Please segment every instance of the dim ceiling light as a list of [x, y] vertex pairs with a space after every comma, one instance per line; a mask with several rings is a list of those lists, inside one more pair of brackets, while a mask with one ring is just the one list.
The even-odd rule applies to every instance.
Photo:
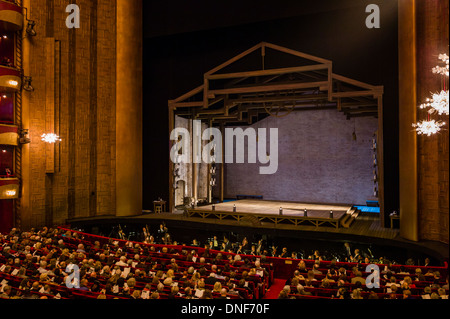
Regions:
[[53, 133], [45, 133], [41, 136], [41, 140], [48, 143], [56, 143], [57, 141], [61, 141], [60, 137], [57, 135]]
[[445, 122], [440, 121], [430, 120], [426, 121], [424, 120], [415, 124], [411, 125], [416, 128], [416, 132], [420, 135], [425, 135], [430, 136], [439, 132], [441, 127], [441, 126], [445, 125]]

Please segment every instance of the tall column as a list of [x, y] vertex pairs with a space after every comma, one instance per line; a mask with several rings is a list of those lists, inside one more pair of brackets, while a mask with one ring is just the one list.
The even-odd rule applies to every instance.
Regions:
[[[169, 162], [169, 198], [167, 208], [170, 213], [174, 212], [175, 208], [175, 190], [174, 185], [175, 179], [173, 173], [174, 175], [174, 164], [170, 159]], [[175, 129], [175, 117], [174, 112], [175, 108], [173, 106], [169, 105], [168, 111], [169, 115], [169, 137], [174, 127]], [[174, 144], [173, 140], [169, 140], [169, 153], [172, 148]]]
[[142, 210], [142, 45], [142, 0], [117, 0], [117, 19], [116, 92], [116, 215], [121, 216], [141, 214]]
[[[24, 229], [28, 228], [30, 225], [31, 212], [30, 203], [30, 144], [23, 144], [21, 147], [21, 188], [20, 194], [21, 198], [19, 199], [20, 203], [20, 212], [16, 212], [20, 215], [22, 223], [21, 228]], [[25, 30], [22, 30], [22, 67], [24, 75], [30, 75], [30, 39], [25, 36]], [[30, 129], [30, 100], [28, 92], [23, 91], [22, 98], [22, 129]], [[22, 0], [22, 6], [30, 10], [30, 0]]]
[[415, 0], [399, 0], [398, 32], [399, 76], [399, 178], [400, 197], [399, 199], [400, 207], [400, 236], [409, 240], [418, 241], [418, 197], [417, 154], [417, 137], [411, 125], [416, 122], [417, 101], [416, 92], [416, 23]]

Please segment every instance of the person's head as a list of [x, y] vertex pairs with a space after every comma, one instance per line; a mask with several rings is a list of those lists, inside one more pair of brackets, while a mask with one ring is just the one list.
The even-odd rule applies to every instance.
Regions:
[[160, 297], [159, 293], [157, 292], [153, 292], [150, 297], [150, 299], [159, 299]]
[[42, 282], [45, 282], [49, 280], [48, 278], [48, 274], [47, 273], [43, 273], [39, 276], [39, 280]]
[[298, 265], [298, 269], [301, 270], [306, 270], [306, 264], [304, 260], [301, 260]]
[[186, 287], [185, 286], [184, 291], [185, 296], [191, 296], [192, 294], [192, 288], [190, 287]]
[[369, 293], [369, 295], [368, 299], [379, 299], [379, 298], [376, 292], [372, 291]]
[[33, 282], [32, 287], [33, 290], [38, 290], [40, 286], [38, 281], [34, 281], [36, 282]]
[[11, 294], [11, 287], [9, 285], [5, 285], [3, 288], [3, 293], [8, 296]]
[[361, 294], [361, 290], [359, 289], [354, 289], [353, 292], [353, 299], [362, 299]]
[[435, 292], [433, 292], [430, 297], [432, 299], [440, 299], [439, 295]]
[[431, 287], [427, 286], [424, 288], [424, 294], [431, 294], [432, 290], [431, 291]]
[[304, 292], [304, 286], [300, 284], [299, 283], [296, 287], [298, 293], [300, 293], [300, 294]]
[[407, 285], [411, 285], [412, 281], [411, 277], [409, 276], [405, 276], [404, 279], [405, 282], [409, 284]]
[[222, 288], [220, 291], [220, 295], [223, 297], [226, 297], [227, 295], [227, 289], [226, 288]]
[[291, 290], [289, 285], [285, 285], [283, 288], [283, 289], [286, 293], [287, 294], [291, 293]]
[[163, 284], [165, 286], [171, 286], [173, 281], [172, 282], [172, 277], [168, 277], [164, 279]]
[[404, 291], [403, 289], [403, 299], [406, 299], [410, 297], [411, 295], [411, 291], [409, 289], [405, 289]]
[[213, 291], [216, 292], [220, 292], [222, 288], [222, 285], [218, 280], [214, 285]]
[[396, 293], [398, 289], [398, 286], [396, 285], [392, 285], [390, 288], [392, 293]]
[[202, 299], [213, 299], [213, 296], [211, 290], [207, 289], [205, 289], [203, 293]]
[[128, 279], [127, 282], [128, 287], [133, 288], [135, 287], [136, 283], [136, 279], [132, 277]]
[[328, 288], [330, 287], [330, 283], [328, 279], [323, 279], [322, 282], [321, 286], [324, 288]]
[[135, 289], [132, 294], [132, 297], [136, 299], [142, 298], [141, 297], [141, 291], [136, 289]]
[[172, 286], [171, 289], [171, 293], [176, 295], [176, 293], [177, 295], [179, 291], [179, 287], [177, 286]]

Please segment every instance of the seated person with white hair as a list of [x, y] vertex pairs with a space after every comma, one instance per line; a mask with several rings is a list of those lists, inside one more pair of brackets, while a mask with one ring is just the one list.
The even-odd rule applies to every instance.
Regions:
[[117, 264], [114, 265], [121, 266], [128, 266], [128, 263], [126, 262], [126, 258], [125, 256], [121, 256], [119, 261], [115, 263]]

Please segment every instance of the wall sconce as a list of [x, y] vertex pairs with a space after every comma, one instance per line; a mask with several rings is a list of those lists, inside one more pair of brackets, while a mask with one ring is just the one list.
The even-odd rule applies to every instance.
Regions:
[[8, 197], [12, 197], [16, 195], [16, 190], [9, 190], [5, 192], [5, 195]]
[[35, 30], [34, 31], [35, 21], [31, 20], [28, 20], [27, 28], [26, 29], [26, 33], [31, 36], [36, 36], [37, 34]]
[[59, 141], [61, 141], [60, 137], [54, 133], [45, 133], [41, 136], [41, 140], [48, 143], [55, 143]]
[[30, 36], [36, 36], [37, 34], [35, 30], [34, 29], [35, 24], [36, 26], [36, 22], [33, 20], [28, 19], [27, 13], [27, 9], [28, 8], [24, 7], [25, 13], [25, 18], [27, 21], [26, 34]]
[[23, 89], [27, 91], [32, 92], [34, 91], [34, 89], [31, 84], [32, 80], [32, 77], [30, 76], [23, 76]]
[[29, 144], [30, 142], [30, 138], [26, 136], [29, 134], [28, 129], [20, 129], [19, 134], [19, 143], [22, 144]]

